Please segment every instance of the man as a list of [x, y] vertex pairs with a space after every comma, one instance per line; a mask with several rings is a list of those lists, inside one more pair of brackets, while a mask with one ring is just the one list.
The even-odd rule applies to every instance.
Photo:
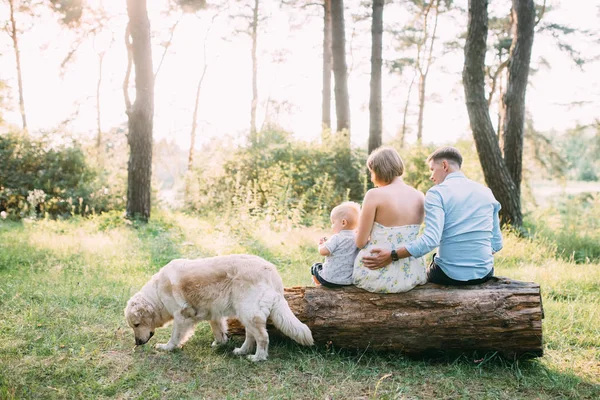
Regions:
[[487, 187], [466, 178], [461, 171], [462, 157], [459, 151], [452, 147], [445, 147], [437, 150], [426, 159], [431, 172], [431, 179], [436, 185], [426, 193], [425, 204], [425, 228], [423, 234], [415, 240], [396, 250], [373, 249], [370, 256], [363, 256], [364, 265], [371, 269], [380, 269], [398, 259], [414, 256], [419, 257], [423, 256], [439, 246], [438, 254], [433, 256], [433, 260], [427, 272], [428, 281], [446, 285], [466, 285], [483, 283], [493, 276], [493, 254], [502, 248], [502, 238], [499, 223], [499, 211], [501, 207]]

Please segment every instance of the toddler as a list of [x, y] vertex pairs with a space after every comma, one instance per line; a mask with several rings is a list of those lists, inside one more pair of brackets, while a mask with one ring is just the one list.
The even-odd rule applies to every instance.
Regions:
[[331, 288], [336, 287], [351, 285], [352, 281], [353, 267], [355, 258], [359, 250], [356, 246], [355, 241], [355, 229], [357, 228], [360, 210], [360, 205], [354, 202], [344, 202], [334, 208], [331, 212], [331, 219], [333, 235], [328, 239], [324, 237], [320, 239], [318, 250], [321, 255], [326, 256], [323, 263], [315, 263], [311, 268], [311, 273], [315, 284]]

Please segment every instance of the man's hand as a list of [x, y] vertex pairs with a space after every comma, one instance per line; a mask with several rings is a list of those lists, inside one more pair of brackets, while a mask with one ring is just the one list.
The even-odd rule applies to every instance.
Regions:
[[377, 248], [372, 249], [370, 255], [363, 256], [362, 260], [365, 267], [369, 269], [374, 270], [380, 269], [387, 266], [392, 262], [391, 255], [391, 251], [386, 250]]
[[321, 245], [327, 241], [327, 237], [323, 237], [319, 239], [319, 245]]

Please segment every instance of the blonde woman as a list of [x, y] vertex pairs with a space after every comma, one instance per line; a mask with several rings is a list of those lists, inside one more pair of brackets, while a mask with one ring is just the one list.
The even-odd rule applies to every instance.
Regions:
[[[404, 165], [397, 151], [390, 147], [381, 147], [371, 153], [367, 161], [367, 166], [375, 187], [367, 192], [363, 201], [356, 238], [356, 246], [361, 249], [354, 263], [353, 281], [355, 285], [368, 291], [382, 293], [392, 293], [405, 292], [427, 281], [425, 261], [423, 257], [399, 259], [394, 250], [402, 248], [404, 244], [416, 239], [424, 219], [424, 194], [404, 183], [403, 179]], [[365, 267], [362, 256], [369, 256], [372, 249], [382, 249], [391, 251], [393, 262], [385, 267], [373, 270]]]

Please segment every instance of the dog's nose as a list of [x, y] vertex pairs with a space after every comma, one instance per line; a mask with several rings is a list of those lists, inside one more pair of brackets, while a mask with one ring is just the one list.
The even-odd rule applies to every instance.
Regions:
[[146, 343], [146, 341], [141, 340], [143, 339], [135, 338], [135, 344], [139, 346], [140, 345], [142, 345]]

